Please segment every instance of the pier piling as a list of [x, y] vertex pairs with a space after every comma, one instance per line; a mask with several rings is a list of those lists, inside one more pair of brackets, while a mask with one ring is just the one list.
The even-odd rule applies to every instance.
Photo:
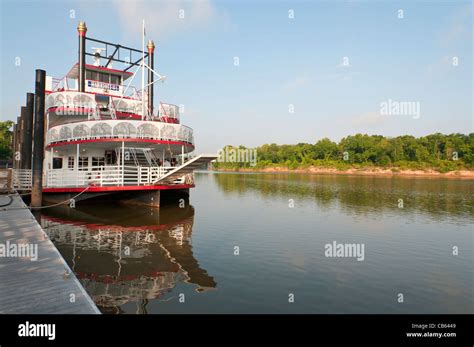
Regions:
[[21, 143], [20, 154], [20, 169], [25, 169], [26, 161], [26, 149], [27, 145], [26, 144], [27, 140], [26, 135], [26, 107], [22, 105], [21, 109], [20, 118], [21, 127], [20, 125], [20, 139]]
[[45, 102], [45, 85], [46, 73], [44, 70], [36, 69], [35, 96], [35, 102], [34, 109], [35, 113], [34, 120], [34, 138], [33, 159], [32, 178], [31, 207], [40, 207], [42, 204], [42, 185], [44, 150], [44, 124]]
[[32, 166], [32, 150], [33, 132], [34, 110], [34, 93], [27, 93], [26, 109], [25, 113], [24, 126], [25, 126], [24, 131], [24, 141], [23, 141], [25, 149], [24, 152], [25, 157], [23, 159], [24, 163], [23, 168], [26, 169], [31, 170]]
[[15, 143], [14, 160], [16, 170], [21, 168], [21, 156], [18, 154], [21, 153], [21, 118], [17, 116], [17, 120], [15, 130]]
[[17, 168], [16, 154], [17, 148], [17, 124], [14, 124], [13, 127], [12, 133], [13, 137], [12, 142], [12, 146], [13, 150], [12, 159], [13, 168]]

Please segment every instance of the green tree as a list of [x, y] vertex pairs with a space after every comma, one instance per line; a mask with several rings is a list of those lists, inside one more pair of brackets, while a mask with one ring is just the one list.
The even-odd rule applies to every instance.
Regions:
[[338, 145], [327, 138], [323, 138], [316, 143], [314, 147], [314, 152], [313, 159], [319, 159], [326, 160], [326, 161], [331, 159], [333, 160], [337, 160], [339, 156], [339, 150]]
[[[310, 165], [327, 165], [338, 168], [347, 168], [351, 166], [360, 167], [373, 165], [423, 169], [429, 167], [435, 168], [442, 172], [450, 171], [465, 168], [472, 168], [474, 164], [474, 134], [465, 135], [460, 133], [447, 135], [438, 133], [418, 138], [410, 135], [406, 135], [393, 138], [376, 135], [358, 134], [345, 137], [338, 144], [325, 137], [314, 144], [300, 143], [294, 145], [265, 144], [257, 148], [258, 156], [258, 167], [273, 166], [281, 166], [291, 168], [306, 167]], [[235, 168], [242, 167], [241, 163], [237, 165], [219, 163], [219, 167]], [[343, 161], [343, 152], [349, 153], [349, 161]], [[243, 145], [238, 147], [228, 147], [244, 149]]]
[[8, 160], [12, 158], [12, 138], [13, 134], [11, 130], [12, 127], [14, 123], [13, 121], [1, 121], [0, 124], [0, 160]]

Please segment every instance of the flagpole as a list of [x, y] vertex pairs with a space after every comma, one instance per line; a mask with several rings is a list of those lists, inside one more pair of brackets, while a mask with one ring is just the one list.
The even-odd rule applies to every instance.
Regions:
[[142, 120], [145, 119], [145, 89], [144, 85], [145, 81], [144, 79], [145, 73], [145, 64], [144, 66], [145, 54], [144, 50], [145, 48], [145, 21], [143, 18], [142, 25], [142, 65], [141, 63], [142, 69], [142, 87], [141, 91], [142, 99]]

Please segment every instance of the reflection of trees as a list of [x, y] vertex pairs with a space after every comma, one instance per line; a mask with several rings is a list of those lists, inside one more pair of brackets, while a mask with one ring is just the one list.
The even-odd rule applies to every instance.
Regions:
[[157, 299], [173, 289], [180, 282], [186, 282], [198, 285], [197, 291], [215, 287], [216, 283], [198, 263], [193, 254], [190, 242], [194, 215], [194, 209], [190, 206], [184, 209], [174, 208], [164, 208], [160, 211], [116, 206], [109, 207], [103, 206], [98, 207], [91, 204], [80, 209], [55, 208], [42, 215], [42, 225], [85, 288], [99, 307], [105, 312], [121, 312], [120, 306], [130, 302], [137, 302], [137, 312], [146, 313], [146, 303], [150, 300]]
[[[353, 176], [339, 175], [280, 174], [250, 174], [218, 173], [213, 176], [220, 190], [225, 194], [237, 194], [241, 195], [255, 190], [264, 197], [277, 197], [310, 200], [316, 202], [321, 208], [328, 208], [338, 203], [343, 208], [359, 214], [374, 213], [380, 213], [384, 211], [400, 210], [396, 213], [427, 213], [435, 217], [447, 215], [473, 219], [474, 213], [474, 203], [473, 194], [474, 182], [470, 180], [397, 177]], [[403, 199], [404, 209], [398, 209], [398, 199]]]

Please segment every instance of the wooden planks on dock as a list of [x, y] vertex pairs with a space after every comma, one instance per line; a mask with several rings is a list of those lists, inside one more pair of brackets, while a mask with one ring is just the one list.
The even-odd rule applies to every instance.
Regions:
[[[11, 205], [4, 207], [0, 207], [0, 245], [12, 245], [27, 244], [32, 246], [37, 245], [37, 260], [33, 261], [29, 258], [23, 258], [12, 256], [0, 256], [0, 314], [96, 314], [101, 313], [86, 292], [59, 252], [38, 223], [19, 195], [13, 195]], [[0, 194], [0, 206], [9, 202], [10, 197]]]
[[13, 190], [13, 170], [11, 169], [0, 169], [0, 194], [3, 193], [12, 192]]

